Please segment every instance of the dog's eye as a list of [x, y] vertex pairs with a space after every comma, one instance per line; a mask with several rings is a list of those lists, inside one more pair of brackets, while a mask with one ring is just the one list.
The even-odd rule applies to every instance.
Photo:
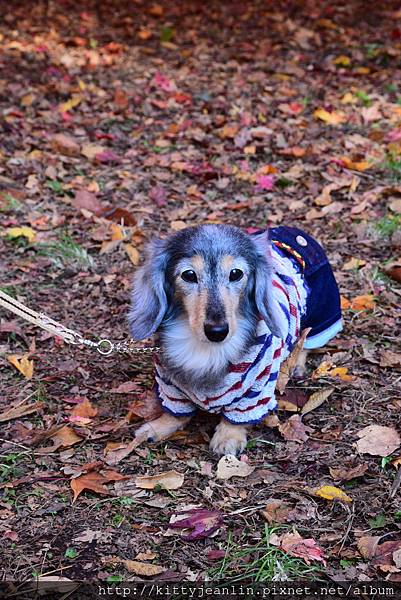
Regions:
[[231, 282], [240, 280], [243, 276], [243, 271], [239, 269], [232, 269], [229, 276], [229, 279]]
[[195, 283], [198, 281], [195, 271], [191, 270], [187, 270], [183, 272], [182, 271], [181, 277], [184, 281], [188, 282]]

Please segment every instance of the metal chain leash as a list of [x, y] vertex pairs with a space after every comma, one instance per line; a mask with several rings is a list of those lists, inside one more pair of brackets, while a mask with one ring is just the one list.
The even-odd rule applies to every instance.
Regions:
[[131, 340], [114, 342], [108, 339], [102, 339], [96, 342], [85, 338], [77, 332], [66, 327], [42, 313], [34, 311], [0, 290], [0, 306], [23, 318], [29, 322], [61, 338], [67, 343], [71, 345], [83, 345], [95, 350], [103, 356], [107, 356], [113, 353], [132, 354], [152, 354], [161, 352], [161, 348], [156, 346], [144, 347], [139, 347]]

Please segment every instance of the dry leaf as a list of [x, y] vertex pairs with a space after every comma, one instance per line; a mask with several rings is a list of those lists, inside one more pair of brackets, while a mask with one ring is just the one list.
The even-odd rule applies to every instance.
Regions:
[[23, 374], [26, 379], [31, 379], [33, 375], [34, 365], [33, 361], [28, 358], [30, 354], [22, 355], [9, 355], [6, 357], [9, 363], [13, 365], [21, 374]]
[[79, 417], [91, 418], [97, 415], [98, 409], [92, 405], [90, 401], [85, 397], [80, 403], [75, 406], [71, 413], [72, 416]]
[[369, 559], [374, 558], [378, 544], [382, 536], [363, 536], [357, 539], [357, 546], [359, 551], [363, 558]]
[[170, 223], [170, 226], [173, 231], [178, 231], [186, 228], [187, 227], [186, 223], [180, 220], [175, 220]]
[[227, 480], [234, 476], [239, 477], [247, 477], [254, 471], [255, 467], [250, 465], [243, 461], [238, 460], [234, 455], [229, 454], [224, 456], [218, 461], [216, 477], [218, 479]]
[[318, 119], [319, 119], [328, 124], [333, 125], [338, 125], [347, 121], [346, 116], [342, 113], [334, 112], [336, 111], [329, 112], [322, 108], [314, 110], [313, 116]]
[[356, 444], [356, 447], [359, 453], [385, 457], [391, 454], [400, 446], [401, 440], [397, 431], [391, 427], [376, 425], [370, 425], [359, 431], [356, 435], [360, 438]]
[[54, 151], [62, 154], [68, 156], [78, 156], [80, 152], [80, 147], [78, 143], [70, 136], [61, 133], [53, 136], [51, 140], [51, 145]]
[[299, 533], [296, 531], [293, 533], [285, 533], [280, 539], [280, 546], [283, 551], [292, 556], [302, 558], [309, 565], [311, 560], [321, 562], [326, 566], [326, 562], [323, 555], [323, 551], [318, 547], [316, 541], [311, 538], [305, 539], [301, 537]]
[[366, 265], [366, 261], [363, 260], [355, 257], [351, 257], [347, 262], [343, 264], [343, 270], [353, 270], [358, 269], [363, 266]]
[[271, 524], [276, 523], [284, 523], [288, 521], [289, 514], [291, 511], [291, 507], [284, 502], [278, 499], [269, 499], [267, 502], [266, 507], [261, 511], [261, 515]]
[[369, 310], [374, 309], [375, 304], [375, 300], [374, 295], [369, 294], [363, 295], [355, 297], [351, 302], [350, 308], [357, 311], [364, 310]]
[[181, 536], [184, 541], [191, 541], [208, 538], [215, 532], [217, 531], [223, 520], [223, 516], [219, 511], [200, 508], [194, 508], [178, 515], [172, 515], [169, 525], [171, 529], [188, 529], [193, 530], [189, 533]]
[[325, 485], [315, 490], [315, 495], [330, 501], [335, 499], [340, 500], [346, 502], [352, 502], [352, 498], [349, 497], [345, 492], [338, 488], [334, 486], [329, 485]]
[[305, 328], [300, 337], [294, 347], [290, 355], [282, 365], [281, 364], [279, 375], [277, 381], [276, 388], [281, 395], [284, 391], [286, 386], [297, 363], [298, 358], [303, 348], [304, 343], [306, 338], [308, 334], [311, 330], [311, 328]]
[[183, 485], [184, 479], [184, 475], [174, 470], [172, 470], [152, 476], [140, 476], [135, 479], [135, 485], [140, 488], [153, 490], [158, 486], [162, 488], [169, 490], [174, 490], [178, 489]]
[[93, 192], [85, 190], [80, 190], [76, 192], [75, 197], [72, 202], [73, 206], [79, 209], [84, 209], [96, 214], [101, 212], [103, 208], [103, 205]]
[[401, 366], [401, 353], [396, 353], [389, 350], [382, 350], [380, 353], [380, 366], [383, 367], [397, 367]]
[[158, 565], [147, 563], [141, 562], [137, 560], [125, 560], [121, 562], [123, 562], [129, 572], [141, 576], [148, 576], [146, 577], [158, 575], [166, 571], [164, 567]]
[[331, 467], [329, 469], [330, 475], [336, 480], [343, 480], [348, 481], [354, 479], [354, 478], [363, 476], [366, 472], [369, 466], [365, 464], [362, 464], [355, 467], [348, 468], [344, 467], [337, 467], [339, 468]]
[[130, 244], [124, 244], [124, 248], [128, 256], [132, 263], [136, 266], [139, 264], [140, 260], [140, 256], [139, 252], [135, 247]]
[[100, 154], [105, 151], [105, 147], [104, 147], [100, 145], [90, 144], [86, 144], [82, 147], [81, 152], [81, 154], [90, 160], [94, 160], [95, 159], [97, 154]]
[[372, 164], [365, 160], [366, 161], [354, 161], [349, 158], [350, 157], [342, 156], [340, 160], [344, 166], [345, 167], [352, 170], [356, 170], [362, 172], [368, 169], [372, 166]]
[[124, 476], [110, 469], [104, 469], [102, 472], [90, 471], [71, 480], [70, 484], [74, 494], [72, 502], [74, 503], [78, 497], [84, 490], [89, 490], [104, 495], [109, 495], [111, 492], [106, 488], [104, 484], [114, 481], [129, 479], [129, 476]]
[[326, 389], [319, 390], [311, 395], [306, 403], [301, 410], [301, 414], [305, 415], [314, 410], [324, 403], [327, 398], [334, 392], [334, 388], [324, 388]]
[[43, 407], [43, 402], [38, 402], [31, 404], [19, 404], [6, 410], [0, 414], [0, 422], [3, 422], [19, 418], [38, 411]]
[[300, 442], [301, 443], [307, 440], [309, 436], [308, 435], [307, 431], [311, 431], [311, 428], [305, 426], [302, 422], [300, 415], [292, 415], [288, 420], [278, 426], [278, 428], [285, 440], [290, 441]]
[[109, 443], [106, 447], [105, 452], [105, 461], [108, 465], [113, 466], [117, 465], [122, 460], [131, 454], [140, 444], [143, 440], [135, 438], [128, 444], [124, 445], [119, 444], [109, 451], [106, 452], [106, 448], [110, 448]]
[[25, 237], [32, 244], [36, 239], [36, 233], [32, 228], [25, 226], [20, 227], [12, 227], [5, 230], [5, 235], [10, 238], [15, 239], [13, 238]]
[[54, 451], [59, 448], [66, 448], [76, 444], [77, 443], [82, 441], [82, 438], [75, 433], [74, 430], [67, 426], [64, 426], [59, 429], [55, 431], [55, 433], [50, 436], [53, 441], [53, 445], [49, 450]]
[[311, 378], [314, 379], [318, 379], [321, 377], [329, 377], [338, 378], [346, 382], [355, 380], [354, 376], [348, 374], [348, 367], [336, 367], [327, 361], [322, 361], [318, 368], [313, 372]]

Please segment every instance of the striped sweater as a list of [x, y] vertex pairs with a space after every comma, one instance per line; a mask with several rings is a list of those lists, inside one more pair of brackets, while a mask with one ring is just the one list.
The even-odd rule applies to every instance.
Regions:
[[259, 422], [277, 406], [275, 395], [275, 387], [281, 364], [288, 356], [299, 337], [301, 318], [306, 309], [307, 287], [296, 263], [292, 259], [285, 256], [276, 246], [272, 244], [272, 258], [274, 271], [273, 280], [273, 291], [276, 300], [285, 317], [287, 328], [285, 340], [272, 335], [262, 318], [258, 323], [254, 342], [247, 352], [238, 363], [230, 365], [220, 387], [211, 396], [175, 385], [159, 361], [156, 362], [156, 378], [159, 396], [163, 409], [176, 416], [189, 416], [194, 414], [198, 408], [220, 415], [234, 424], [250, 424]]

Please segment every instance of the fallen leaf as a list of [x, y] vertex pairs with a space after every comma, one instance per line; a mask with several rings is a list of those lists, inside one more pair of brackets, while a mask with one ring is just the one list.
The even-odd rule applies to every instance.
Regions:
[[186, 228], [187, 227], [186, 223], [180, 220], [175, 220], [170, 223], [170, 226], [173, 231], [178, 231]]
[[98, 409], [92, 405], [90, 401], [85, 397], [81, 402], [74, 407], [69, 418], [70, 421], [75, 422], [80, 422], [85, 421], [86, 424], [93, 417], [97, 415]]
[[319, 391], [312, 393], [305, 405], [301, 408], [301, 414], [305, 415], [322, 405], [333, 392], [335, 388], [325, 388]]
[[362, 454], [369, 454], [375, 456], [385, 457], [391, 454], [400, 446], [401, 442], [400, 436], [394, 428], [385, 426], [375, 425], [370, 425], [359, 431], [357, 435], [359, 439], [356, 444], [357, 451]]
[[81, 154], [90, 160], [94, 160], [98, 154], [103, 152], [105, 149], [104, 147], [100, 145], [90, 144], [84, 144], [81, 150]]
[[51, 140], [51, 145], [54, 151], [61, 154], [68, 156], [78, 156], [80, 152], [80, 147], [78, 143], [72, 137], [62, 133], [53, 136]]
[[321, 377], [327, 377], [338, 378], [346, 382], [355, 380], [354, 376], [348, 374], [348, 367], [336, 367], [327, 361], [322, 361], [318, 368], [313, 372], [311, 378], [314, 379], [318, 379]]
[[269, 499], [265, 507], [261, 512], [261, 514], [270, 524], [279, 523], [284, 523], [288, 521], [289, 514], [291, 511], [291, 506], [278, 499]]
[[110, 469], [103, 469], [101, 473], [93, 470], [70, 480], [70, 485], [74, 493], [72, 503], [74, 503], [80, 494], [85, 490], [92, 491], [104, 495], [110, 495], [110, 490], [104, 486], [112, 481], [119, 481], [125, 479], [129, 479], [129, 476], [122, 475]]
[[138, 383], [132, 381], [129, 381], [122, 383], [118, 386], [108, 391], [111, 393], [119, 393], [124, 394], [128, 393], [137, 392], [140, 390]]
[[307, 328], [303, 330], [301, 335], [294, 347], [289, 357], [282, 363], [277, 381], [276, 388], [281, 395], [283, 393], [294, 369], [295, 368], [300, 354], [303, 349], [303, 345], [308, 334], [311, 330], [311, 328]]
[[73, 206], [79, 209], [84, 209], [96, 214], [100, 213], [103, 209], [103, 205], [94, 193], [90, 192], [86, 190], [80, 190], [76, 192], [76, 193], [74, 198], [72, 202]]
[[128, 256], [132, 263], [136, 266], [139, 264], [140, 260], [140, 255], [139, 251], [132, 245], [127, 243], [125, 245], [124, 243], [124, 248]]
[[5, 235], [9, 238], [13, 239], [21, 237], [25, 237], [32, 244], [36, 239], [36, 233], [32, 228], [25, 226], [20, 227], [12, 227], [5, 230]]
[[381, 350], [380, 355], [380, 367], [388, 367], [392, 368], [401, 366], [401, 353], [397, 353], [389, 350]]
[[223, 519], [223, 515], [219, 511], [200, 508], [196, 508], [177, 515], [173, 515], [170, 520], [169, 527], [175, 529], [188, 529], [193, 530], [188, 534], [182, 535], [182, 539], [186, 541], [191, 541], [208, 538], [215, 532], [216, 532], [222, 523]]
[[105, 462], [110, 466], [115, 466], [132, 453], [140, 444], [143, 440], [136, 438], [134, 438], [130, 443], [125, 445], [119, 444], [113, 449], [105, 453]]
[[22, 355], [7, 355], [7, 359], [9, 363], [13, 365], [21, 374], [23, 374], [26, 379], [31, 379], [33, 375], [34, 365], [33, 360], [29, 360], [29, 354], [21, 356]]
[[343, 480], [348, 481], [358, 477], [362, 477], [366, 472], [369, 466], [365, 464], [361, 464], [354, 467], [349, 468], [343, 467], [329, 467], [329, 471], [331, 476], [336, 480]]
[[306, 539], [301, 537], [299, 533], [296, 531], [293, 533], [285, 533], [280, 539], [280, 546], [283, 551], [292, 556], [302, 558], [308, 565], [312, 561], [322, 562], [326, 567], [326, 562], [321, 548], [319, 548], [315, 540], [311, 538]]
[[293, 441], [302, 443], [308, 439], [308, 435], [307, 431], [311, 431], [311, 429], [303, 424], [300, 415], [292, 415], [288, 420], [278, 426], [280, 432], [286, 441]]
[[363, 260], [358, 258], [352, 257], [347, 262], [343, 264], [343, 270], [353, 270], [358, 269], [363, 266], [366, 265], [366, 261]]
[[167, 197], [165, 189], [162, 185], [157, 185], [152, 187], [149, 191], [149, 196], [151, 199], [160, 208], [166, 205], [167, 203]]
[[0, 414], [0, 422], [3, 422], [19, 418], [38, 411], [43, 407], [44, 402], [37, 402], [30, 404], [18, 404], [5, 410], [5, 411]]
[[128, 414], [126, 418], [130, 422], [140, 419], [144, 419], [147, 421], [151, 421], [155, 419], [163, 413], [160, 402], [156, 395], [153, 391], [143, 393], [128, 406]]
[[371, 168], [372, 164], [365, 160], [361, 161], [354, 161], [348, 157], [344, 156], [342, 156], [339, 160], [345, 168], [362, 172], [370, 168]]
[[140, 488], [144, 489], [148, 489], [152, 490], [158, 487], [169, 490], [174, 490], [178, 489], [183, 486], [184, 480], [184, 475], [174, 470], [169, 471], [165, 472], [152, 476], [140, 476], [135, 479], [135, 485]]
[[363, 536], [357, 539], [357, 544], [358, 550], [362, 556], [362, 557], [366, 559], [370, 559], [374, 557], [379, 542], [382, 536]]
[[80, 104], [82, 100], [81, 96], [76, 95], [74, 96], [73, 96], [67, 101], [59, 105], [59, 111], [63, 113], [67, 112], [74, 108]]
[[392, 200], [388, 205], [391, 211], [397, 214], [401, 214], [401, 198], [396, 198]]
[[315, 490], [315, 495], [322, 498], [330, 501], [335, 499], [346, 502], [352, 502], [352, 498], [349, 497], [345, 492], [338, 488], [334, 486], [329, 485], [325, 485]]
[[54, 451], [60, 448], [66, 448], [76, 444], [82, 441], [82, 438], [75, 433], [74, 430], [67, 426], [63, 426], [55, 431], [56, 432], [49, 437], [53, 440], [53, 446], [50, 447], [50, 451]]
[[346, 117], [343, 113], [339, 113], [334, 111], [330, 112], [322, 108], [314, 110], [313, 116], [317, 119], [319, 119], [328, 124], [333, 125], [338, 125], [346, 122]]
[[374, 309], [375, 303], [375, 299], [373, 295], [369, 294], [367, 295], [363, 295], [355, 297], [351, 302], [350, 308], [357, 311], [364, 310], [370, 310]]
[[219, 461], [217, 466], [216, 479], [227, 480], [234, 476], [239, 477], [247, 477], [254, 471], [255, 467], [247, 464], [246, 462], [238, 460], [234, 455], [229, 454], [222, 457]]
[[146, 576], [148, 577], [158, 575], [166, 571], [166, 568], [161, 566], [149, 563], [141, 562], [137, 560], [124, 560], [123, 563], [126, 567], [129, 572], [141, 576]]

